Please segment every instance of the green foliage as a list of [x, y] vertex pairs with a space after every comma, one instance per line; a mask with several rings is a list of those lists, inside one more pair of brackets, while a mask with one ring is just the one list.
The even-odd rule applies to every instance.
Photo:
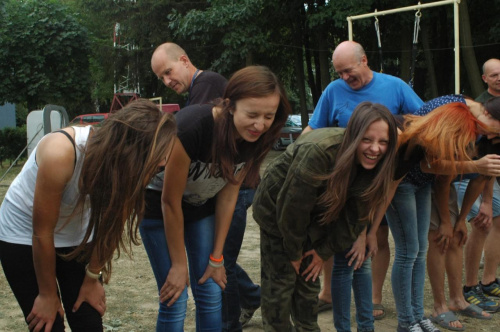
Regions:
[[[91, 83], [88, 87], [93, 102], [101, 107], [101, 111], [108, 111], [113, 93], [113, 84], [129, 71], [136, 79], [143, 97], [163, 96], [164, 102], [184, 104], [185, 96], [179, 96], [159, 82], [151, 71], [150, 60], [153, 50], [162, 42], [173, 41], [182, 46], [197, 67], [216, 71], [228, 77], [235, 71], [248, 64], [261, 64], [270, 67], [282, 80], [294, 104], [312, 108], [326, 85], [335, 76], [331, 68], [331, 53], [338, 43], [347, 39], [347, 17], [362, 14], [418, 4], [416, 0], [285, 0], [210, 0], [190, 1], [168, 0], [114, 1], [90, 0], [31, 0], [21, 1], [7, 0], [7, 6], [0, 8], [1, 22], [8, 22], [0, 26], [0, 99], [5, 97], [5, 86], [15, 71], [25, 81], [11, 89], [30, 97], [34, 93], [43, 92], [49, 77], [36, 75], [48, 67], [47, 63], [38, 63], [44, 54], [25, 51], [51, 40], [56, 40], [56, 35], [48, 34], [49, 38], [42, 38], [35, 23], [41, 21], [44, 28], [63, 21], [55, 10], [44, 17], [33, 18], [39, 9], [12, 15], [12, 7], [60, 7], [61, 2], [73, 10], [73, 20], [88, 30], [88, 38], [81, 39], [81, 44], [90, 43], [91, 47], [81, 51], [89, 60], [89, 64], [72, 66], [81, 72], [70, 77], [76, 82], [85, 82], [76, 77], [90, 68]], [[434, 77], [440, 94], [452, 93], [453, 58], [453, 9], [451, 5], [422, 10], [422, 28], [415, 71], [415, 89], [420, 96], [429, 98], [429, 77]], [[382, 36], [384, 72], [408, 80], [411, 55], [414, 11], [379, 17]], [[500, 0], [493, 0], [487, 5], [480, 1], [468, 1], [475, 50], [479, 67], [488, 58], [496, 56], [493, 48], [498, 47], [500, 27], [494, 8], [500, 7]], [[372, 69], [378, 70], [380, 62], [373, 18], [353, 21], [354, 39], [364, 46]], [[27, 25], [24, 35], [14, 29], [15, 37], [5, 39], [5, 31], [14, 27], [10, 14], [23, 22], [15, 26], [20, 29]], [[21, 66], [16, 67], [4, 61], [5, 54], [12, 54], [11, 58], [23, 59], [22, 63], [31, 63], [30, 72]], [[120, 23], [119, 48], [113, 48], [113, 32], [115, 23]], [[8, 40], [17, 40], [19, 46], [13, 50], [4, 47]], [[67, 103], [55, 101], [50, 102], [65, 106], [71, 115], [72, 110]], [[422, 41], [425, 34], [428, 40], [425, 55]], [[467, 94], [466, 77], [462, 75], [462, 84]], [[431, 58], [434, 63], [433, 71], [427, 62]], [[60, 98], [67, 95], [60, 87]], [[65, 27], [64, 32], [71, 36], [71, 30]], [[76, 113], [90, 113], [83, 108]], [[62, 49], [70, 46], [60, 43]], [[434, 0], [425, 0], [421, 3], [427, 3]], [[65, 59], [70, 57], [63, 52]]]
[[265, 53], [271, 48], [268, 37], [269, 32], [262, 28], [269, 24], [265, 23], [264, 0], [247, 0], [241, 1], [219, 0], [212, 0], [206, 9], [194, 9], [183, 15], [175, 10], [167, 17], [170, 21], [170, 29], [175, 32], [176, 37], [193, 40], [202, 45], [218, 45], [218, 57], [214, 59], [211, 65], [212, 69], [223, 73], [229, 73], [242, 67], [245, 63], [247, 58], [256, 53]]
[[16, 118], [16, 126], [19, 127], [25, 125], [26, 125], [26, 123], [27, 117], [29, 112], [27, 108], [26, 103], [18, 103], [20, 104], [16, 104], [16, 110], [15, 108]]
[[39, 108], [49, 103], [69, 106], [80, 105], [89, 99], [90, 78], [88, 69], [89, 65], [87, 56], [90, 50], [86, 31], [74, 18], [65, 7], [55, 1], [42, 1], [28, 0], [22, 1], [8, 0], [5, 5], [5, 11], [1, 13], [0, 40], [0, 102], [8, 102], [17, 103], [26, 102], [29, 109]]
[[[184, 13], [195, 6], [199, 8], [204, 6], [205, 1], [191, 2], [168, 0], [143, 0], [134, 2], [122, 0], [107, 1], [97, 0], [62, 0], [78, 14], [80, 21], [89, 31], [92, 48], [90, 55], [90, 66], [92, 78], [92, 100], [103, 107], [102, 111], [108, 111], [114, 91], [113, 84], [122, 81], [128, 74], [131, 79], [129, 87], [133, 88], [139, 85], [141, 97], [148, 98], [158, 96], [167, 96], [167, 102], [184, 104], [184, 98], [167, 89], [154, 75], [151, 70], [150, 63], [151, 56], [155, 48], [162, 43], [173, 40], [169, 27], [167, 16], [174, 9], [180, 13]], [[121, 26], [116, 40], [116, 48], [113, 43], [114, 28], [117, 22]], [[178, 44], [188, 48], [186, 42], [182, 40], [175, 40]]]
[[10, 128], [5, 128], [0, 131], [0, 165], [4, 160], [9, 160], [13, 161], [21, 152], [25, 148], [27, 144], [27, 140], [26, 125], [20, 127]]

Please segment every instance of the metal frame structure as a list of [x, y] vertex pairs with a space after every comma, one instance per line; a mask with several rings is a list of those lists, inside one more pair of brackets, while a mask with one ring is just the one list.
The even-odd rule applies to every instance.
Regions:
[[402, 12], [414, 10], [418, 10], [426, 8], [454, 4], [454, 50], [455, 58], [454, 56], [455, 68], [455, 93], [460, 94], [460, 58], [459, 51], [460, 53], [459, 32], [459, 8], [460, 0], [444, 0], [431, 3], [421, 4], [416, 5], [381, 11], [377, 11], [370, 13], [347, 17], [348, 25], [348, 34], [349, 40], [353, 41], [352, 25], [352, 21], [357, 20]]

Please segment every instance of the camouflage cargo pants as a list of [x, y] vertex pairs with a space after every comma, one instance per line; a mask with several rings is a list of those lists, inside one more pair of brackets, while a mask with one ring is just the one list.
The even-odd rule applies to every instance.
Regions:
[[[320, 283], [318, 278], [314, 283], [310, 279], [307, 283], [304, 276], [297, 276], [283, 247], [283, 239], [261, 230], [261, 308], [264, 330], [271, 332], [286, 332], [291, 331], [291, 326], [290, 317], [291, 317], [297, 331], [320, 331], [317, 321], [318, 313], [318, 296], [320, 289]], [[311, 260], [309, 256], [308, 259], [303, 260], [300, 269], [302, 272], [307, 267]]]

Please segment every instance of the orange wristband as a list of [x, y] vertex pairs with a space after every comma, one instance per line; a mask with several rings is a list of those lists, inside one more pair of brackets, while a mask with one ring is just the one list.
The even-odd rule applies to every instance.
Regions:
[[224, 258], [223, 259], [223, 255], [220, 255], [222, 256], [218, 259], [215, 259], [211, 253], [209, 257], [210, 259], [210, 260], [216, 263], [220, 263], [222, 262]]

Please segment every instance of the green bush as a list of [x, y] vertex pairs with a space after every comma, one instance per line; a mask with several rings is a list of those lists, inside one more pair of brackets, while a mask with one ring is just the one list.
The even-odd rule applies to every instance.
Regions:
[[8, 160], [14, 161], [15, 159], [27, 145], [26, 125], [20, 127], [10, 128], [5, 128], [0, 131], [0, 166], [2, 166], [2, 162]]

